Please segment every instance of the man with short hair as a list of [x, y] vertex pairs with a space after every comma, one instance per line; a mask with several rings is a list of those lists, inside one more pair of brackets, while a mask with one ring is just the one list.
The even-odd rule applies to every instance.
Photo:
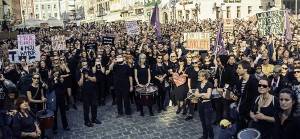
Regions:
[[251, 66], [249, 62], [244, 60], [239, 62], [238, 66], [236, 71], [239, 76], [242, 77], [237, 83], [236, 88], [237, 92], [231, 92], [230, 96], [233, 100], [237, 101], [238, 121], [237, 119], [237, 132], [245, 128], [247, 128], [249, 120], [251, 119], [249, 113], [250, 115], [250, 110], [253, 103], [254, 99], [258, 94], [258, 86], [257, 88], [258, 81], [257, 81], [255, 76], [254, 75], [250, 75], [251, 70]]

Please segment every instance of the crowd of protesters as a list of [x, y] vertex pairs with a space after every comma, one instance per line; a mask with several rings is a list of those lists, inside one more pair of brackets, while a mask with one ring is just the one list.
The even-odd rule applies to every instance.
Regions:
[[[223, 40], [227, 55], [216, 56], [213, 51], [218, 29], [218, 21], [204, 20], [198, 22], [182, 22], [165, 24], [161, 24], [162, 36], [160, 43], [155, 35], [153, 26], [138, 21], [139, 33], [135, 35], [127, 35], [124, 22], [99, 24], [95, 23], [78, 25], [69, 23], [64, 29], [55, 28], [47, 29], [30, 29], [20, 32], [20, 34], [36, 34], [36, 45], [40, 45], [41, 56], [39, 61], [30, 63], [26, 57], [21, 57], [20, 63], [12, 63], [7, 57], [2, 60], [0, 80], [0, 123], [3, 138], [46, 138], [44, 131], [40, 129], [36, 120], [36, 113], [44, 109], [43, 105], [47, 102], [46, 94], [55, 90], [56, 100], [56, 106], [53, 133], [57, 135], [57, 110], [60, 109], [63, 130], [70, 130], [66, 114], [70, 104], [75, 111], [80, 100], [83, 104], [84, 118], [84, 124], [89, 127], [102, 123], [97, 118], [97, 107], [107, 105], [106, 98], [112, 96], [112, 105], [117, 105], [116, 119], [125, 115], [130, 119], [132, 114], [136, 112], [131, 110], [130, 104], [135, 104], [140, 116], [144, 116], [142, 101], [135, 93], [135, 88], [155, 86], [159, 89], [155, 98], [156, 104], [148, 107], [150, 116], [167, 111], [168, 107], [177, 106], [176, 114], [182, 113], [187, 121], [194, 118], [194, 111], [198, 111], [203, 131], [202, 139], [217, 137], [213, 131], [213, 125], [220, 125], [218, 133], [219, 138], [235, 138], [238, 132], [248, 127], [256, 128], [261, 134], [261, 138], [300, 138], [300, 92], [300, 60], [299, 56], [300, 38], [300, 25], [298, 21], [291, 19], [291, 27], [293, 40], [286, 44], [283, 35], [272, 35], [260, 36], [255, 21], [241, 20], [235, 20], [233, 32], [223, 33]], [[211, 50], [203, 51], [185, 49], [186, 42], [182, 39], [185, 32], [211, 32], [210, 40]], [[67, 36], [66, 50], [56, 51], [51, 50], [51, 37], [59, 34]], [[185, 82], [178, 86], [174, 83], [172, 77], [175, 73], [186, 78]], [[17, 49], [17, 40], [3, 40], [1, 44], [9, 44], [9, 49]], [[103, 37], [114, 37], [114, 45], [103, 45]], [[188, 93], [193, 93], [197, 99], [192, 101], [188, 98]], [[89, 117], [90, 109], [92, 117]], [[122, 111], [125, 106], [125, 113]]]

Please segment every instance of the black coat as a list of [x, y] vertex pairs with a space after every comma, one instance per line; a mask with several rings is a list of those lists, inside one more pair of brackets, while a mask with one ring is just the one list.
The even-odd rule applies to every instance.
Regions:
[[239, 111], [239, 116], [242, 117], [247, 118], [245, 119], [250, 119], [250, 115], [249, 115], [251, 108], [251, 107], [253, 103], [255, 98], [259, 95], [258, 90], [258, 82], [255, 76], [254, 75], [250, 75], [249, 79], [246, 84], [243, 92], [241, 92], [241, 90], [243, 79], [242, 79], [238, 81], [236, 89], [237, 89], [238, 93], [235, 94], [239, 97], [238, 102], [240, 102]]
[[[280, 79], [279, 83], [278, 88], [276, 88], [273, 92], [274, 96], [278, 97], [280, 91], [284, 88], [288, 87], [288, 79], [285, 77], [281, 75], [280, 74]], [[268, 78], [272, 81], [274, 79], [273, 75], [270, 75]], [[271, 87], [272, 89], [272, 85], [271, 83]]]
[[28, 74], [23, 76], [19, 79], [19, 81], [17, 85], [18, 90], [19, 90], [21, 95], [23, 95], [27, 96], [27, 92], [26, 94], [27, 90], [28, 86], [29, 86], [31, 85], [33, 81], [32, 80], [33, 75], [32, 74]]

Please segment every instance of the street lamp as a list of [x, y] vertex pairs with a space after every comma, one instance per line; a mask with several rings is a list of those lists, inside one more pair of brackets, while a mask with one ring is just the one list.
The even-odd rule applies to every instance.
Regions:
[[197, 2], [195, 5], [196, 9], [197, 23], [198, 21], [198, 11], [199, 13], [200, 14], [201, 14], [201, 10], [200, 9], [201, 5], [201, 1], [198, 6]]
[[100, 5], [101, 17], [101, 22], [103, 25], [103, 16], [104, 14], [103, 13], [104, 9], [102, 5]]
[[176, 23], [176, 6], [177, 0], [172, 0], [172, 7], [171, 7], [173, 10], [173, 22]]
[[24, 27], [26, 30], [26, 23], [25, 14], [25, 10], [22, 11], [24, 22]]

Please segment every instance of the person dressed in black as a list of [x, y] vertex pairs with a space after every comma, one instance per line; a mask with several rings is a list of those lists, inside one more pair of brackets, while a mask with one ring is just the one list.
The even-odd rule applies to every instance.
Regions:
[[198, 72], [198, 77], [200, 82], [197, 84], [197, 88], [195, 92], [195, 96], [199, 98], [198, 104], [198, 110], [201, 123], [202, 123], [203, 135], [200, 139], [207, 139], [208, 137], [211, 139], [215, 138], [214, 137], [214, 135], [211, 121], [212, 119], [212, 107], [211, 98], [212, 90], [213, 86], [211, 82], [208, 81], [209, 75], [208, 71], [204, 70], [202, 70]]
[[122, 55], [118, 55], [116, 59], [111, 64], [109, 68], [110, 72], [113, 71], [114, 77], [114, 89], [116, 94], [117, 100], [118, 114], [116, 118], [124, 116], [123, 115], [123, 102], [124, 100], [125, 112], [126, 115], [129, 119], [131, 116], [131, 111], [129, 99], [129, 93], [133, 91], [132, 81], [132, 77], [130, 67], [126, 64], [124, 62]]
[[166, 94], [165, 82], [167, 82], [166, 79], [168, 73], [168, 69], [167, 67], [162, 61], [163, 56], [162, 55], [158, 55], [156, 61], [157, 59], [157, 63], [152, 67], [152, 74], [154, 78], [154, 83], [158, 88], [158, 94], [157, 98], [158, 108], [158, 113], [162, 112], [160, 111], [162, 110], [166, 111], [166, 108], [164, 106]]
[[[95, 86], [96, 78], [92, 72], [88, 67], [88, 64], [86, 60], [82, 60], [84, 61], [81, 61], [81, 69], [78, 70], [76, 74], [76, 77], [78, 85], [81, 87], [81, 95], [83, 102], [84, 119], [85, 123], [84, 124], [89, 127], [93, 127], [93, 124], [91, 123], [101, 124], [101, 121], [97, 120], [97, 97], [95, 89]], [[91, 107], [91, 112], [92, 118], [90, 122], [89, 114], [89, 110]]]
[[32, 117], [28, 110], [29, 108], [29, 102], [27, 98], [25, 97], [20, 97], [16, 99], [16, 104], [17, 112], [14, 116], [13, 119], [13, 123], [12, 128], [13, 126], [14, 137], [18, 139], [30, 139], [37, 138], [41, 136], [41, 131], [35, 121], [34, 117]]
[[[139, 64], [135, 65], [134, 72], [135, 76], [135, 80], [138, 86], [144, 88], [144, 87], [148, 87], [150, 85], [151, 77], [150, 69], [149, 65], [146, 65], [146, 55], [144, 54], [140, 54], [139, 56], [138, 63]], [[139, 101], [140, 107], [140, 116], [144, 116], [143, 107], [143, 106], [140, 99]], [[152, 106], [148, 106], [150, 115], [153, 116], [154, 116], [152, 108]]]
[[98, 101], [98, 105], [105, 104], [104, 101], [105, 96], [104, 92], [105, 86], [105, 66], [102, 66], [101, 58], [98, 57], [100, 56], [98, 56], [95, 61], [95, 65], [92, 69], [94, 74], [95, 74], [97, 80], [96, 83], [96, 89]]
[[274, 117], [275, 121], [274, 128], [274, 139], [296, 139], [300, 138], [300, 131], [299, 133], [300, 127], [300, 115], [296, 112], [298, 108], [297, 107], [299, 104], [297, 96], [295, 92], [288, 88], [283, 88], [279, 93], [279, 101], [280, 107], [276, 113], [275, 111]]
[[51, 81], [50, 79], [48, 84], [49, 88], [49, 92], [55, 91], [56, 99], [56, 111], [54, 111], [54, 122], [53, 133], [56, 134], [58, 133], [57, 126], [57, 115], [58, 107], [60, 110], [61, 117], [63, 128], [64, 130], [69, 131], [70, 129], [68, 126], [68, 124], [66, 114], [66, 110], [65, 101], [64, 97], [66, 92], [66, 89], [64, 85], [64, 77], [63, 79], [60, 75], [60, 69], [56, 68], [55, 67], [52, 71], [51, 76]]
[[[198, 81], [198, 77], [197, 77], [199, 70], [200, 72], [199, 64], [199, 60], [197, 58], [193, 58], [195, 59], [192, 59], [192, 64], [193, 68], [189, 68], [187, 71], [188, 77], [188, 84], [189, 92], [193, 93], [192, 89], [196, 89], [197, 87]], [[189, 105], [189, 114], [187, 118], [185, 119], [188, 120], [192, 119], [194, 114], [194, 110], [195, 104], [191, 103], [191, 100], [187, 100], [187, 104]]]
[[241, 130], [248, 127], [248, 123], [250, 119], [250, 110], [256, 96], [258, 96], [258, 81], [257, 81], [255, 76], [254, 75], [250, 75], [251, 69], [251, 67], [250, 62], [246, 61], [243, 60], [238, 63], [237, 72], [238, 75], [242, 77], [237, 83], [237, 87], [236, 88], [237, 92], [233, 93], [232, 91], [230, 94], [230, 98], [235, 101], [237, 101], [237, 109], [238, 113], [237, 126], [237, 133]]

